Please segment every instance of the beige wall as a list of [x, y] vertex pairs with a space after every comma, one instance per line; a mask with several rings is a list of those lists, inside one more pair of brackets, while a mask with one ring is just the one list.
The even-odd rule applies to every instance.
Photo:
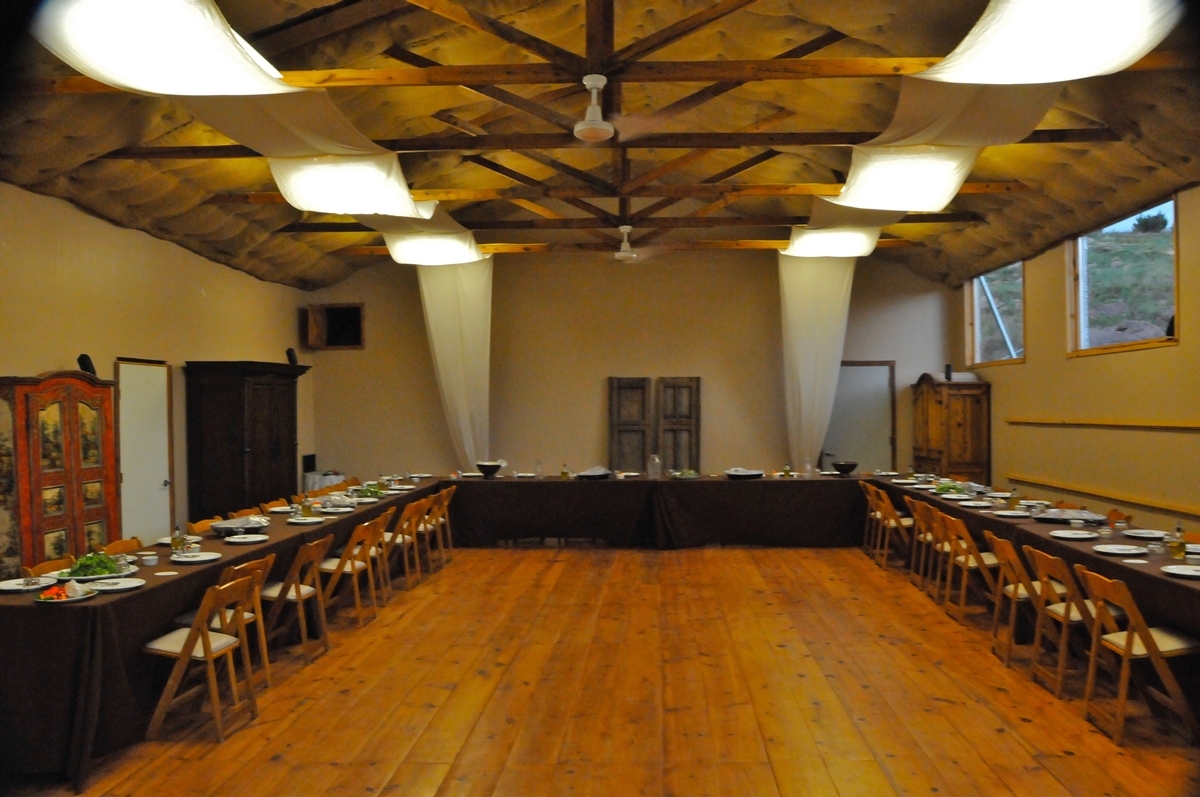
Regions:
[[[1200, 517], [1200, 433], [1188, 433], [1011, 425], [1010, 418], [1200, 424], [1200, 189], [1180, 194], [1178, 211], [1179, 237], [1179, 346], [1067, 358], [1069, 245], [1058, 247], [1026, 263], [1026, 363], [979, 368], [980, 373], [993, 384], [994, 481], [1003, 482], [1012, 475], [1036, 478], [1100, 493], [1136, 497], [1152, 503], [1187, 507]], [[1178, 514], [1070, 492], [1028, 487], [1026, 491], [1083, 504], [1101, 512], [1116, 506], [1133, 513], [1139, 525], [1162, 528], [1175, 522]], [[1196, 516], [1184, 525], [1196, 529]]]
[[[176, 515], [186, 521], [187, 492], [184, 361], [191, 360], [250, 360], [283, 361], [285, 348], [296, 345], [296, 308], [305, 303], [307, 294], [288, 287], [266, 283], [141, 232], [120, 228], [84, 213], [65, 202], [0, 183], [0, 375], [32, 375], [46, 371], [76, 369], [76, 357], [85, 351], [92, 357], [100, 377], [111, 380], [116, 357], [165, 360], [173, 366]], [[300, 452], [313, 450], [312, 374], [300, 378], [298, 415]]]
[[[491, 383], [491, 454], [524, 471], [541, 458], [546, 472], [554, 472], [565, 462], [573, 471], [607, 462], [607, 376], [700, 376], [702, 380], [702, 465], [710, 473], [735, 465], [778, 468], [786, 459], [777, 264], [771, 252], [713, 252], [659, 257], [633, 265], [619, 265], [605, 255], [497, 256], [493, 284]], [[414, 269], [383, 263], [313, 297], [313, 302], [365, 301], [367, 349], [360, 352], [322, 352], [315, 355], [317, 438], [320, 465], [365, 475], [393, 469], [445, 472], [456, 465], [436, 391]], [[897, 364], [900, 465], [911, 447], [910, 385], [922, 372], [962, 358], [950, 352], [959, 342], [957, 294], [899, 268], [865, 264], [856, 274], [846, 349], [846, 359], [895, 359]], [[380, 412], [390, 422], [379, 428], [375, 419]]]

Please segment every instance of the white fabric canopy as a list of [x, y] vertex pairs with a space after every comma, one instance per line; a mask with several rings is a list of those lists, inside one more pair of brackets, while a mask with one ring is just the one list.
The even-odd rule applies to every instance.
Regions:
[[1117, 72], [1131, 65], [1156, 47], [1184, 16], [1184, 4], [1178, 0], [992, 0], [974, 27], [945, 60], [918, 75], [925, 80], [982, 84], [1027, 84], [1060, 82]]
[[415, 218], [400, 218], [389, 216], [361, 216], [355, 217], [362, 223], [384, 233], [384, 240], [394, 261], [400, 263], [427, 266], [437, 266], [478, 261], [483, 258], [472, 233], [456, 221], [435, 202], [417, 202], [417, 209], [422, 213], [433, 210], [427, 219]]
[[780, 253], [779, 264], [784, 370], [785, 404], [790, 460], [797, 467], [818, 462], [832, 412], [843, 351], [855, 262], [855, 258], [797, 258]]
[[941, 211], [955, 196], [968, 176], [982, 147], [917, 146], [883, 147], [865, 145], [854, 147], [850, 169], [845, 186], [833, 202], [854, 207], [901, 211]]
[[475, 262], [441, 266], [421, 266], [417, 268], [428, 335], [440, 392], [451, 436], [461, 467], [474, 470], [474, 463], [489, 458], [490, 319], [491, 314], [492, 260], [490, 256]]
[[388, 152], [371, 141], [349, 122], [324, 90], [305, 90], [296, 93], [272, 95], [173, 97], [177, 102], [187, 108], [196, 116], [225, 135], [265, 156], [283, 158], [323, 155], [380, 155]]
[[408, 189], [398, 158], [395, 153], [386, 152], [381, 154], [348, 156], [329, 155], [295, 158], [268, 158], [270, 169], [279, 189], [289, 204], [304, 211], [348, 215], [368, 214], [415, 217], [423, 217]]
[[41, 7], [33, 22], [33, 35], [54, 54], [80, 72], [106, 84], [131, 91], [161, 95], [235, 95], [278, 94], [302, 91], [283, 82], [280, 74], [230, 27], [213, 0], [47, 0]]
[[1027, 85], [984, 85], [945, 83], [905, 76], [900, 79], [899, 99], [892, 120], [880, 135], [868, 142], [869, 146], [940, 145], [974, 147], [1009, 144], [1023, 139], [1035, 129], [1061, 93], [1062, 85], [1058, 83]]

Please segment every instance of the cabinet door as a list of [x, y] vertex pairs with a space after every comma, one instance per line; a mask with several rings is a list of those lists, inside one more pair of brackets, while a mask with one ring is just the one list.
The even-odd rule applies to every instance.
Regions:
[[294, 382], [286, 382], [266, 377], [249, 381], [247, 389], [247, 442], [248, 456], [246, 492], [247, 498], [246, 507], [293, 495], [296, 489], [295, 446], [296, 416]]
[[296, 406], [296, 384], [294, 380], [277, 380], [272, 384], [272, 413], [273, 423], [270, 436], [271, 470], [270, 481], [265, 487], [270, 497], [261, 499], [259, 503], [293, 495], [297, 490], [297, 429]]
[[988, 409], [982, 396], [977, 393], [959, 393], [955, 392], [948, 397], [948, 424], [950, 431], [950, 438], [948, 450], [948, 463], [951, 468], [958, 466], [967, 467], [984, 468], [988, 459]]
[[80, 526], [76, 517], [78, 510], [75, 485], [69, 466], [78, 456], [69, 387], [63, 385], [52, 389], [27, 395], [28, 405], [30, 518], [32, 531], [32, 561], [42, 561], [80, 553]]
[[80, 385], [72, 388], [73, 422], [77, 424], [76, 481], [74, 488], [81, 533], [81, 552], [101, 547], [121, 536], [118, 483], [112, 393], [110, 389]]

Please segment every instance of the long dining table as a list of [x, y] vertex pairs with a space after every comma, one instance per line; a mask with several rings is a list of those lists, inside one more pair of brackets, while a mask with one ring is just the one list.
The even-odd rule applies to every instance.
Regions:
[[60, 605], [35, 603], [36, 592], [0, 595], [0, 761], [0, 780], [4, 773], [52, 773], [82, 781], [91, 760], [141, 741], [172, 665], [168, 659], [143, 654], [144, 643], [175, 628], [174, 618], [196, 607], [225, 567], [275, 554], [276, 558], [269, 580], [283, 580], [299, 546], [333, 533], [336, 545], [345, 543], [356, 525], [373, 519], [392, 506], [400, 506], [431, 494], [439, 486], [436, 479], [424, 479], [405, 492], [360, 505], [348, 514], [329, 515], [320, 525], [290, 525], [286, 515], [270, 515], [271, 525], [261, 530], [270, 539], [257, 545], [232, 544], [205, 534], [199, 549], [222, 554], [217, 561], [183, 565], [170, 562], [170, 549], [147, 540], [147, 549], [160, 551], [158, 566], [141, 566], [134, 575], [147, 583], [131, 592], [102, 593], [86, 601]]

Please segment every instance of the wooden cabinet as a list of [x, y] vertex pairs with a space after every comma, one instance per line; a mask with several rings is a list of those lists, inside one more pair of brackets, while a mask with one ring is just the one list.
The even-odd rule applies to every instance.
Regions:
[[114, 382], [100, 380], [84, 372], [66, 371], [31, 377], [0, 378], [0, 576], [14, 577], [22, 564], [27, 566], [69, 554], [78, 556], [121, 537], [118, 439], [114, 411]]
[[296, 401], [298, 377], [308, 370], [308, 366], [239, 361], [231, 362], [186, 362], [189, 513], [191, 521], [221, 515], [297, 493], [297, 434]]
[[990, 384], [983, 382], [948, 382], [926, 372], [913, 387], [914, 422], [913, 427], [913, 466], [916, 471], [934, 473], [944, 476], [963, 476], [981, 484], [990, 484]]

